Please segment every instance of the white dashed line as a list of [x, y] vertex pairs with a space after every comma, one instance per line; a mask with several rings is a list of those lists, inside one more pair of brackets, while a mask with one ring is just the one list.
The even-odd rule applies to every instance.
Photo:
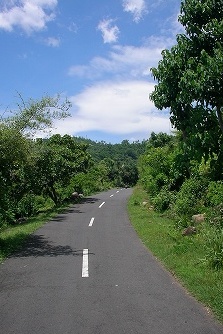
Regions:
[[115, 196], [113, 195], [113, 194], [109, 196], [111, 197]]
[[103, 201], [99, 207], [100, 208], [106, 203], [104, 202]]
[[95, 218], [93, 217], [92, 217], [88, 226], [91, 227], [93, 224]]
[[117, 190], [116, 193], [119, 193], [119, 190]]
[[83, 249], [83, 256], [82, 271], [82, 277], [89, 277], [88, 262], [88, 249]]

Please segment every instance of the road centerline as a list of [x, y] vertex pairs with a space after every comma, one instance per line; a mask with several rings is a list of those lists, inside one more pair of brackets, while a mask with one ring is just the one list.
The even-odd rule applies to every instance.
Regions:
[[92, 217], [88, 226], [91, 227], [92, 227], [93, 223], [95, 218], [93, 217]]
[[105, 203], [106, 202], [102, 202], [99, 206], [100, 209]]
[[82, 271], [82, 277], [89, 277], [88, 261], [88, 249], [83, 249], [83, 256]]

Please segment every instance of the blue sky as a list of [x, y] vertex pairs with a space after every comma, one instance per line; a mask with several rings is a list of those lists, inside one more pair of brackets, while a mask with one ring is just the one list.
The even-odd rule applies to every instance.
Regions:
[[95, 140], [104, 140], [108, 142], [119, 142], [124, 139], [133, 140], [148, 139], [151, 132], [171, 132], [168, 112], [158, 111], [149, 99], [149, 95], [155, 84], [149, 68], [156, 66], [161, 57], [161, 50], [169, 48], [176, 43], [176, 34], [181, 32], [182, 28], [177, 19], [179, 13], [181, 0], [0, 0], [0, 41], [1, 49], [0, 74], [0, 103], [1, 115], [6, 110], [16, 110], [16, 105], [19, 101], [18, 93], [26, 100], [30, 98], [38, 99], [46, 94], [53, 96], [59, 93], [62, 97], [66, 97], [72, 102], [71, 117], [61, 121], [56, 121], [53, 133], [67, 134], [86, 137]]

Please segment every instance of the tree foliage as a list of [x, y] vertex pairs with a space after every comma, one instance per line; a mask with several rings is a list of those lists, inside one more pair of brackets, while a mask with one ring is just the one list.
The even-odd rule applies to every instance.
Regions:
[[36, 151], [33, 157], [32, 163], [35, 169], [35, 177], [32, 181], [32, 186], [36, 193], [46, 193], [53, 201], [56, 204], [63, 199], [63, 192], [62, 190], [68, 186], [73, 176], [80, 172], [86, 171], [89, 165], [90, 159], [90, 155], [86, 152], [87, 146], [83, 144], [77, 144], [72, 136], [64, 135], [62, 138], [59, 134], [51, 136], [48, 140], [37, 140], [36, 145]]
[[[1, 119], [0, 128], [0, 196], [0, 222], [10, 222], [20, 215], [21, 200], [25, 203], [24, 198], [26, 198], [26, 203], [30, 202], [37, 188], [33, 186], [35, 180], [39, 182], [40, 178], [37, 175], [36, 157], [41, 153], [35, 142], [29, 137], [37, 131], [52, 127], [54, 119], [67, 117], [70, 104], [67, 100], [61, 103], [59, 97], [53, 98], [46, 96], [38, 101], [30, 100], [26, 102], [20, 97], [22, 103], [18, 104], [18, 110], [14, 112], [9, 116]], [[38, 191], [40, 194], [42, 187]]]
[[174, 127], [178, 130], [182, 131], [184, 140], [188, 147], [188, 151], [200, 161], [204, 157], [207, 161], [210, 156], [218, 163], [222, 161], [223, 139], [223, 123], [222, 119], [223, 101], [223, 79], [222, 75], [223, 69], [223, 1], [209, 0], [202, 1], [194, 0], [184, 0], [181, 5], [181, 13], [179, 20], [185, 28], [185, 34], [181, 34], [177, 36], [177, 44], [170, 49], [162, 51], [162, 59], [159, 63], [157, 68], [152, 68], [152, 74], [158, 83], [150, 96], [155, 105], [159, 109], [170, 108], [170, 119]]
[[10, 116], [2, 119], [0, 125], [0, 226], [5, 223], [12, 223], [24, 216], [31, 216], [49, 202], [57, 205], [70, 198], [71, 194], [75, 191], [88, 194], [115, 186], [133, 185], [138, 181], [137, 159], [145, 146], [143, 142], [130, 143], [126, 140], [119, 144], [108, 144], [104, 142], [96, 142], [66, 135], [53, 135], [48, 138], [33, 139], [33, 135], [43, 130], [49, 130], [53, 125], [55, 119], [60, 119], [68, 116], [69, 101], [60, 102], [59, 97], [53, 98], [46, 96], [38, 101], [31, 99], [26, 103], [20, 95], [20, 103], [17, 111]]
[[25, 102], [21, 95], [19, 95], [20, 102], [17, 104], [18, 110], [14, 111], [10, 116], [6, 118], [2, 118], [2, 122], [11, 128], [17, 129], [21, 133], [27, 136], [31, 136], [38, 131], [48, 130], [52, 128], [54, 123], [54, 120], [58, 119], [62, 119], [70, 116], [69, 111], [71, 104], [67, 99], [61, 101], [60, 95], [55, 96], [57, 97], [44, 96], [39, 100], [30, 99]]
[[101, 175], [103, 175], [104, 181], [113, 185], [114, 186], [132, 186], [136, 184], [138, 180], [138, 170], [137, 165], [139, 156], [145, 152], [147, 140], [140, 141], [136, 141], [131, 143], [127, 140], [124, 140], [120, 143], [114, 144], [103, 142], [105, 141], [96, 142], [89, 139], [79, 137], [75, 140], [88, 143], [89, 145], [88, 151], [91, 155], [94, 162], [98, 167], [101, 171]]
[[5, 124], [1, 124], [0, 127], [0, 220], [6, 220], [11, 221], [13, 218], [13, 211], [16, 205], [23, 195], [25, 190], [23, 186], [24, 180], [24, 168], [29, 158], [30, 150], [30, 146], [28, 141], [22, 135], [22, 134], [15, 129], [7, 126]]

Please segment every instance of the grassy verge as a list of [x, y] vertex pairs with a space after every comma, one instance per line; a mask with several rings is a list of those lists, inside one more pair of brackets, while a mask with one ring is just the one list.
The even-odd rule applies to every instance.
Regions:
[[[177, 277], [183, 286], [198, 300], [208, 307], [223, 324], [223, 270], [216, 271], [210, 268], [205, 260], [205, 252], [204, 241], [201, 233], [191, 236], [183, 237], [181, 231], [176, 228], [175, 222], [161, 214], [156, 213], [150, 206], [148, 196], [138, 185], [134, 190], [134, 192], [129, 201], [128, 206], [129, 213], [132, 224], [142, 241], [173, 275]], [[148, 203], [143, 205], [143, 201]]]
[[29, 218], [25, 223], [12, 226], [5, 227], [0, 230], [0, 263], [8, 256], [12, 253], [20, 248], [29, 235], [42, 226], [49, 220], [56, 216], [56, 215], [64, 210], [66, 206], [62, 206], [58, 208], [51, 208], [40, 214], [36, 217]]

